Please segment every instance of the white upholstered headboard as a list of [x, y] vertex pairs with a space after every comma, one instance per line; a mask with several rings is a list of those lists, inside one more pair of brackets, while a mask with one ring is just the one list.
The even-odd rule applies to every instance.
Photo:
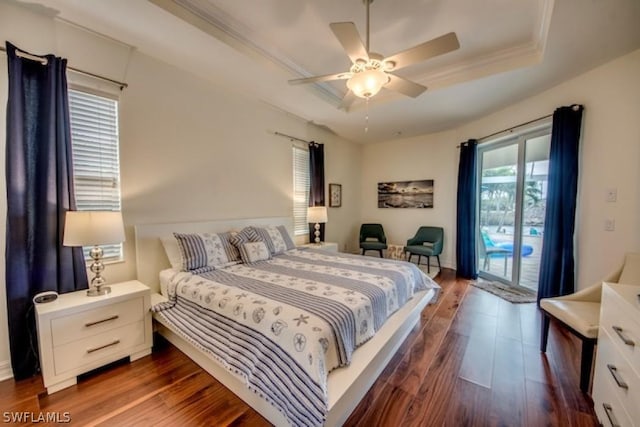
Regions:
[[251, 225], [261, 226], [274, 225], [284, 225], [293, 239], [293, 221], [291, 217], [269, 217], [265, 218], [231, 219], [200, 222], [171, 223], [159, 224], [140, 224], [135, 226], [136, 267], [138, 280], [151, 288], [152, 292], [159, 292], [159, 272], [170, 267], [169, 261], [159, 238], [171, 236], [173, 232], [186, 233], [211, 232], [223, 232], [241, 228]]

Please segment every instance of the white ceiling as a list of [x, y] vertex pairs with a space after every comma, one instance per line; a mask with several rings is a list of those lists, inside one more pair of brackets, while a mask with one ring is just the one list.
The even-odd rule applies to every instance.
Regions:
[[328, 27], [331, 22], [352, 21], [365, 39], [365, 10], [362, 0], [133, 0], [29, 0], [56, 10], [59, 17], [133, 46], [143, 52], [222, 85], [256, 97], [281, 109], [329, 128], [345, 138], [360, 142], [379, 141], [446, 130], [500, 109], [640, 47], [640, 0], [375, 0], [371, 7], [371, 50], [387, 56], [452, 31], [456, 32], [461, 46], [459, 50], [401, 70], [396, 73], [429, 87], [428, 91], [414, 99], [385, 90], [371, 100], [368, 107], [369, 131], [365, 132], [366, 103], [355, 104], [348, 113], [336, 107], [346, 91], [344, 81], [313, 85], [289, 86], [288, 79], [347, 71], [350, 61]]

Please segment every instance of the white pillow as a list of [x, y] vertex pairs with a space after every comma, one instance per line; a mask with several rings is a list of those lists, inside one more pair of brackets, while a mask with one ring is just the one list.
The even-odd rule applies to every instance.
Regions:
[[169, 237], [162, 237], [161, 240], [163, 246], [168, 259], [170, 263], [172, 268], [179, 271], [182, 270], [182, 257], [178, 243], [174, 236]]

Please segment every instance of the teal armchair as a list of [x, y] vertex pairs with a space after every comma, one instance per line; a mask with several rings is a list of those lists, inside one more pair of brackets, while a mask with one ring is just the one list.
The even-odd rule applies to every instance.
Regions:
[[437, 257], [438, 267], [441, 268], [439, 256], [442, 253], [444, 233], [443, 228], [437, 227], [424, 226], [419, 228], [415, 236], [407, 241], [404, 251], [409, 254], [408, 259], [410, 262], [413, 255], [418, 255], [418, 266], [420, 263], [422, 255], [427, 257], [428, 272], [430, 272], [430, 257], [433, 256]]
[[360, 230], [359, 241], [363, 256], [367, 250], [374, 250], [379, 252], [381, 259], [383, 256], [383, 250], [387, 249], [386, 237], [384, 233], [384, 230], [381, 224], [362, 224]]

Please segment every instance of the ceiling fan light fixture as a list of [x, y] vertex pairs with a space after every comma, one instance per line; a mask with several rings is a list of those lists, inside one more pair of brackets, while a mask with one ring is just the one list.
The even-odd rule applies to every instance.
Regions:
[[376, 95], [385, 84], [389, 81], [389, 77], [384, 71], [377, 69], [371, 69], [356, 73], [347, 81], [346, 85], [357, 97], [364, 98], [369, 98]]

